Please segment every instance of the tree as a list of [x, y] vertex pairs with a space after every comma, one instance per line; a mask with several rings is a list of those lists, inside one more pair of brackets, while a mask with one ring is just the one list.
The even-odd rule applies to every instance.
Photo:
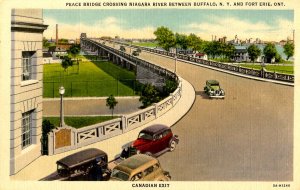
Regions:
[[277, 52], [276, 48], [274, 44], [269, 43], [264, 47], [263, 52], [264, 54], [267, 59], [267, 62], [271, 63], [271, 60], [276, 56]]
[[178, 85], [178, 83], [176, 81], [168, 79], [167, 81], [166, 79], [165, 85], [163, 87], [163, 93], [166, 97], [167, 96], [171, 93], [175, 91]]
[[113, 95], [110, 95], [106, 100], [106, 106], [110, 108], [109, 109], [113, 110], [112, 111], [112, 116], [113, 118], [113, 113], [114, 109], [117, 104], [118, 103]]
[[43, 48], [47, 48], [51, 45], [50, 44], [46, 38], [44, 36], [43, 39]]
[[180, 47], [185, 50], [187, 49], [189, 44], [188, 41], [188, 37], [186, 35], [177, 33], [175, 34], [176, 44], [176, 45]]
[[294, 55], [294, 43], [288, 42], [282, 47], [284, 48], [284, 52], [287, 57], [287, 60]]
[[203, 51], [203, 42], [200, 37], [196, 36], [196, 35], [192, 33], [187, 37], [188, 41], [188, 46], [194, 50], [195, 51]]
[[162, 27], [158, 27], [155, 32], [154, 30], [154, 34], [156, 37], [156, 41], [157, 41], [159, 46], [160, 46], [166, 50], [169, 51], [170, 48], [175, 46], [176, 41], [174, 33], [168, 28], [163, 26], [160, 26]]
[[261, 54], [261, 50], [254, 44], [250, 45], [247, 49], [248, 54], [251, 60], [252, 61], [254, 62]]
[[[74, 58], [79, 54], [81, 49], [79, 44], [74, 44], [72, 45], [71, 45], [68, 51], [68, 54], [72, 56]], [[77, 62], [78, 64], [78, 60], [77, 58]]]
[[69, 68], [67, 67], [73, 66], [73, 62], [71, 58], [67, 56], [64, 56], [62, 60], [61, 66], [65, 69], [63, 70], [65, 71]]
[[235, 51], [235, 49], [234, 45], [231, 44], [221, 43], [221, 54], [227, 58], [228, 58], [228, 59], [232, 57]]
[[153, 103], [155, 103], [159, 101], [160, 99], [159, 95], [159, 91], [152, 85], [151, 84], [148, 84], [144, 85], [142, 89], [141, 94], [139, 101], [140, 101], [144, 104], [143, 105], [144, 108], [149, 106]]

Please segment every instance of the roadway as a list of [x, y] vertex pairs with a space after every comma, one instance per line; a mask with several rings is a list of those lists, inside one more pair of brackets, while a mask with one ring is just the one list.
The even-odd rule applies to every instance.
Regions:
[[[170, 172], [172, 176], [172, 180], [185, 181], [293, 181], [293, 151], [294, 89], [293, 87], [239, 77], [179, 61], [177, 61], [177, 74], [192, 84], [195, 89], [196, 99], [190, 111], [179, 121], [172, 128], [174, 133], [179, 135], [180, 141], [178, 147], [174, 152], [165, 154], [159, 157], [159, 159], [164, 169]], [[210, 100], [203, 92], [203, 88], [207, 79], [215, 79], [219, 81], [226, 93], [225, 100]], [[143, 51], [139, 57], [153, 63], [158, 64], [171, 70], [175, 70], [175, 61], [169, 58]], [[126, 52], [130, 52], [127, 47]], [[117, 49], [120, 46], [115, 45]]]
[[[181, 62], [177, 62], [177, 70], [179, 75], [191, 83], [195, 87], [196, 99], [193, 106], [186, 116], [173, 126], [174, 133], [179, 135], [180, 139], [180, 143], [177, 150], [173, 153], [165, 154], [159, 158], [162, 165], [170, 171], [172, 175], [172, 180], [208, 180], [219, 181], [227, 180], [284, 181], [293, 179], [293, 102], [294, 88], [287, 86], [247, 79], [204, 68]], [[203, 92], [203, 88], [207, 79], [217, 79], [226, 93], [226, 100], [210, 100]], [[175, 61], [168, 58], [155, 55], [143, 52], [139, 57], [152, 62], [157, 63], [174, 71]]]

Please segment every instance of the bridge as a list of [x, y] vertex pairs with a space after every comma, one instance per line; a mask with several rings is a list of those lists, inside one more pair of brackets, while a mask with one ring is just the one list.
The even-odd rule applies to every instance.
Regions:
[[[221, 64], [201, 65], [194, 64], [180, 56], [175, 62], [174, 56], [167, 52], [163, 53], [142, 49], [138, 59], [119, 50], [114, 42], [94, 39], [82, 38], [83, 46], [87, 46], [94, 51], [98, 51], [98, 56], [106, 56], [114, 61], [136, 67], [135, 60], [154, 63], [162, 68], [166, 68], [170, 70], [176, 70], [178, 75], [191, 83], [194, 87], [196, 95], [196, 100], [188, 113], [172, 127], [174, 133], [179, 135], [180, 141], [176, 151], [162, 155], [158, 158], [162, 164], [172, 175], [172, 180], [191, 181], [270, 181], [293, 181], [293, 152], [294, 88], [291, 84], [294, 80], [293, 76], [264, 73], [260, 73], [253, 77], [246, 78], [241, 75], [232, 74], [235, 70], [230, 73], [225, 71]], [[203, 93], [203, 88], [207, 79], [217, 79], [226, 93], [226, 100], [211, 100]], [[125, 52], [129, 52], [131, 47], [127, 46]], [[264, 80], [258, 80], [254, 77], [262, 78]], [[214, 67], [219, 67], [218, 71]]]

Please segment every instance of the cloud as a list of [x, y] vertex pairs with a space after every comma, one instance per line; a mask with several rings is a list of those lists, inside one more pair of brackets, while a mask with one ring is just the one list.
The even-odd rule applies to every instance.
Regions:
[[78, 23], [73, 25], [64, 23], [60, 23], [60, 22], [54, 19], [49, 18], [45, 18], [44, 21], [45, 24], [49, 25], [48, 29], [44, 32], [44, 36], [49, 39], [52, 37], [54, 40], [56, 37], [56, 24], [58, 24], [59, 32], [59, 38], [75, 39], [80, 37], [80, 33], [87, 33], [88, 37], [94, 37], [109, 36], [113, 37], [117, 35], [124, 38], [154, 38], [154, 33], [155, 28], [151, 26], [147, 26], [142, 28], [128, 28], [122, 27], [127, 23], [123, 20], [119, 20], [114, 17], [107, 17], [97, 21], [93, 25], [89, 25], [82, 23]]
[[283, 19], [278, 19], [275, 23], [271, 25], [261, 21], [254, 23], [247, 20], [244, 20], [233, 17], [224, 17], [212, 16], [208, 17], [207, 21], [195, 22], [188, 24], [183, 27], [187, 33], [191, 33], [191, 32], [195, 33], [204, 39], [210, 40], [212, 35], [219, 37], [227, 36], [228, 39], [233, 39], [236, 34], [241, 39], [247, 39], [251, 38], [254, 39], [259, 38], [262, 40], [279, 41], [288, 37], [292, 35], [293, 22]]

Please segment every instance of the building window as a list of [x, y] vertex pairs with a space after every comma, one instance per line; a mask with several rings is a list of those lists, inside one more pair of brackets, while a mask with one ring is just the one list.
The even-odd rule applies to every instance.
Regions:
[[23, 51], [22, 54], [22, 81], [28, 80], [32, 79], [32, 68], [33, 66], [32, 57], [35, 52], [31, 51]]
[[22, 114], [22, 147], [23, 149], [32, 144], [32, 117], [33, 111], [29, 111]]

